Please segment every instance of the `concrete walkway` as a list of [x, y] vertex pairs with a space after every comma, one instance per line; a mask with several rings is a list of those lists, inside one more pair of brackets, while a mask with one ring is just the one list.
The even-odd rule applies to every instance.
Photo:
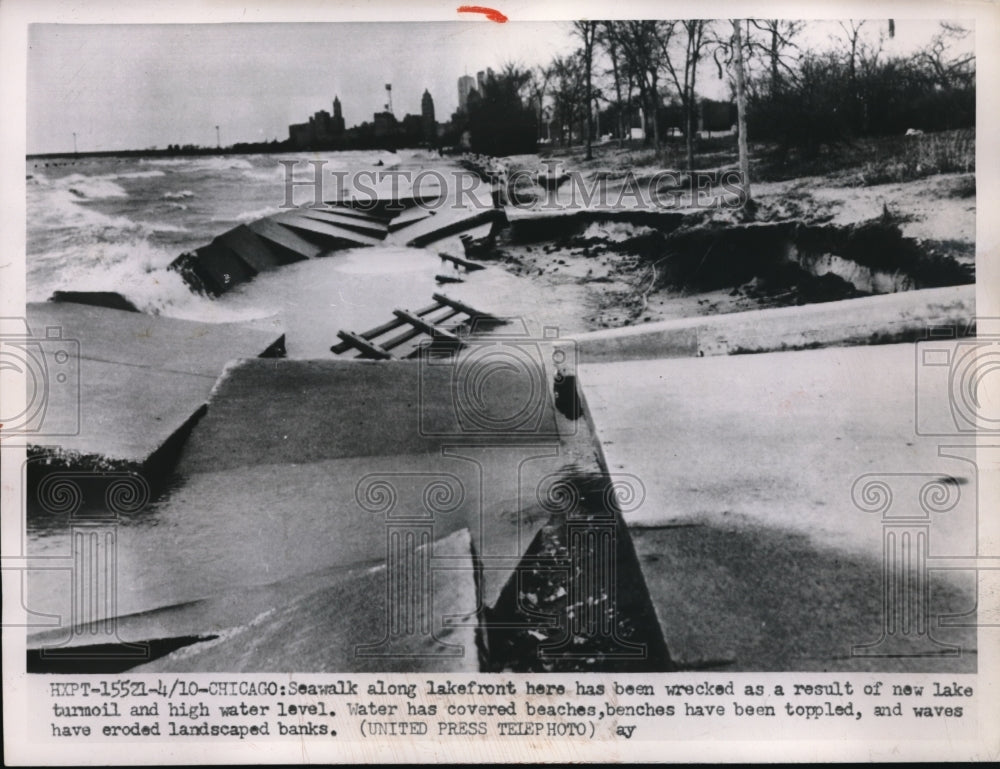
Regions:
[[592, 362], [722, 355], [802, 349], [835, 345], [860, 345], [908, 341], [925, 338], [928, 326], [950, 324], [964, 328], [975, 315], [975, 284], [951, 287], [917, 290], [823, 303], [676, 319], [575, 335], [567, 344], [572, 346], [575, 358], [583, 362]]
[[[579, 380], [608, 471], [637, 477], [645, 496], [624, 510], [672, 657], [690, 664], [724, 663], [736, 669], [849, 669], [886, 663], [851, 658], [851, 646], [877, 639], [881, 620], [881, 581], [884, 521], [863, 489], [867, 481], [883, 481], [894, 491], [897, 514], [921, 514], [923, 486], [950, 477], [956, 480], [941, 487], [958, 498], [952, 510], [928, 516], [931, 556], [974, 555], [976, 528], [976, 472], [971, 463], [938, 455], [939, 438], [919, 435], [915, 426], [918, 346], [903, 344], [736, 356], [632, 361], [580, 365]], [[975, 586], [969, 571], [934, 574], [936, 610], [962, 613], [975, 605]], [[921, 400], [948, 409], [947, 379], [920, 379]], [[950, 631], [964, 641], [965, 657], [939, 664], [969, 665], [975, 634]]]
[[[106, 461], [136, 469], [143, 467], [154, 454], [203, 407], [215, 382], [229, 359], [259, 355], [282, 342], [283, 335], [238, 324], [214, 324], [150, 316], [144, 314], [71, 303], [32, 303], [27, 306], [27, 321], [35, 337], [42, 339], [49, 370], [44, 415], [37, 436], [29, 444], [56, 453], [68, 462], [88, 467]], [[58, 333], [60, 338], [46, 338], [46, 334]]]

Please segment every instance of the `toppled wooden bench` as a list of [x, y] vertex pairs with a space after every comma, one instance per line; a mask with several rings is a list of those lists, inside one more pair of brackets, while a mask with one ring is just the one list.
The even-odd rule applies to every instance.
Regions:
[[[427, 338], [416, 344], [416, 349], [427, 343], [447, 348], [456, 349], [462, 345], [461, 327], [475, 325], [477, 329], [505, 324], [505, 320], [489, 313], [484, 312], [441, 294], [433, 294], [434, 303], [413, 313], [400, 309], [394, 310], [394, 318], [386, 323], [361, 333], [342, 330], [337, 333], [342, 342], [331, 347], [331, 352], [340, 355], [353, 351], [357, 352], [356, 358], [386, 360], [407, 357], [415, 352], [414, 345], [407, 348], [407, 354], [398, 354], [401, 347], [423, 335]], [[387, 336], [405, 328], [392, 336]]]

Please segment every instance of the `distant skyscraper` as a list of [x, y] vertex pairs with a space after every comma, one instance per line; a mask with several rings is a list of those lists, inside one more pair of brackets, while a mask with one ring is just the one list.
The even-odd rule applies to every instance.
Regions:
[[485, 90], [485, 85], [487, 76], [485, 71], [479, 71], [476, 77], [479, 91], [482, 96]]
[[342, 114], [342, 107], [338, 97], [335, 96], [333, 103], [333, 115], [331, 121], [331, 131], [335, 136], [339, 136], [343, 134], [345, 130], [345, 123]]
[[428, 90], [424, 90], [421, 103], [422, 131], [424, 142], [433, 143], [436, 138], [436, 125], [433, 99]]
[[472, 77], [468, 75], [463, 75], [458, 80], [459, 110], [463, 112], [467, 111], [469, 94], [476, 90], [476, 80]]

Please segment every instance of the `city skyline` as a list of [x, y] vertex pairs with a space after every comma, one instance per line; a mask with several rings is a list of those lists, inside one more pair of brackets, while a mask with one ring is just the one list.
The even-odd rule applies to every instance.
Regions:
[[[217, 146], [217, 128], [222, 146], [286, 139], [289, 126], [329, 107], [334, 94], [341, 96], [347, 126], [360, 125], [385, 108], [384, 83], [393, 83], [396, 115], [421, 114], [421, 99], [425, 88], [433, 97], [438, 120], [444, 123], [459, 106], [458, 79], [512, 61], [526, 67], [549, 63], [554, 56], [570, 54], [579, 45], [569, 22], [512, 22], [504, 24], [469, 22], [423, 22], [415, 23], [336, 23], [125, 25], [32, 25], [29, 32], [27, 92], [27, 154], [67, 152], [90, 152], [184, 145]], [[887, 42], [886, 54], [906, 53], [927, 42], [938, 26], [935, 21], [897, 21], [895, 39]], [[813, 22], [802, 43], [811, 48], [829, 46], [837, 30], [836, 22]], [[699, 95], [725, 99], [728, 85], [707, 70], [700, 75]], [[372, 53], [355, 50], [361, 38]], [[880, 24], [874, 21], [867, 30], [874, 35]]]
[[[568, 22], [489, 24], [470, 22], [427, 22], [419, 23], [224, 24], [209, 25], [33, 25], [29, 33], [27, 105], [27, 153], [71, 152], [76, 131], [79, 152], [137, 149], [174, 144], [216, 145], [215, 125], [219, 125], [222, 145], [287, 139], [289, 126], [330, 107], [334, 95], [339, 95], [347, 126], [360, 125], [385, 107], [384, 83], [392, 83], [395, 115], [421, 114], [423, 90], [431, 93], [439, 120], [445, 120], [459, 107], [455, 83], [462, 73], [500, 67], [508, 59], [530, 67], [575, 48]], [[374, 54], [353, 50], [361, 38]]]

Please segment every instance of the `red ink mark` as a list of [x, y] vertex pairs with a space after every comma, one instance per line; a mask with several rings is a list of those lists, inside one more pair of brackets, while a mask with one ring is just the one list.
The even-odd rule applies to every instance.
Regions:
[[488, 7], [478, 6], [468, 6], [464, 5], [457, 8], [459, 13], [480, 13], [485, 15], [487, 19], [499, 23], [504, 23], [508, 21], [508, 17], [496, 10]]

